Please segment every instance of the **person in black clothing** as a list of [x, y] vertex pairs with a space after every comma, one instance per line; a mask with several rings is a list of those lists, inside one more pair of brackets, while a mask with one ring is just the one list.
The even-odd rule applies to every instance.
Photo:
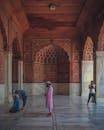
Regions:
[[18, 94], [20, 98], [21, 98], [23, 102], [21, 110], [24, 110], [24, 108], [26, 104], [27, 99], [27, 95], [25, 91], [23, 90], [17, 90], [16, 89], [15, 94]]

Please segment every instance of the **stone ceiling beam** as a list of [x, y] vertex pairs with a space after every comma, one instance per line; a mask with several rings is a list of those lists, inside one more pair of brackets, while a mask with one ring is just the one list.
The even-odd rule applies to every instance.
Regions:
[[20, 0], [0, 0], [1, 4], [0, 2], [1, 5], [2, 3], [3, 7], [7, 13], [8, 17], [10, 17], [15, 23], [19, 29], [22, 33], [26, 31], [29, 27], [28, 21], [26, 17], [25, 13], [21, 4]]

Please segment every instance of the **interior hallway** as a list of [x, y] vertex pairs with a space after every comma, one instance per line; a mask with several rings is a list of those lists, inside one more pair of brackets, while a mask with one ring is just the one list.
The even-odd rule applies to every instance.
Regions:
[[104, 100], [101, 99], [101, 98], [97, 100], [97, 104], [96, 105], [90, 102], [88, 106], [86, 105], [87, 99], [86, 99], [82, 97], [78, 97], [60, 96], [54, 96], [54, 112], [52, 117], [47, 117], [47, 111], [45, 107], [45, 97], [43, 96], [35, 96], [33, 97], [29, 97], [28, 103], [26, 109], [22, 112], [14, 114], [10, 114], [6, 111], [8, 111], [8, 107], [1, 106], [0, 109], [0, 130], [103, 130], [104, 128]]

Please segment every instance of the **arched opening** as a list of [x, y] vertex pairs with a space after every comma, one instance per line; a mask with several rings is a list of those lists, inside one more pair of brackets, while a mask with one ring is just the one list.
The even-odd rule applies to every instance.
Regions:
[[55, 45], [51, 45], [51, 44], [49, 45], [44, 47], [37, 52], [33, 60], [33, 81], [36, 83], [40, 83], [48, 81], [48, 80], [54, 83], [54, 93], [57, 94], [67, 94], [69, 93], [68, 83], [67, 85], [65, 84], [70, 82], [69, 81], [69, 58], [67, 54], [64, 50], [59, 47]]
[[88, 36], [85, 42], [83, 53], [82, 69], [82, 96], [88, 96], [89, 91], [88, 86], [91, 80], [93, 80], [94, 76], [93, 78], [93, 63], [94, 65], [93, 60], [93, 42], [91, 38], [91, 37]]

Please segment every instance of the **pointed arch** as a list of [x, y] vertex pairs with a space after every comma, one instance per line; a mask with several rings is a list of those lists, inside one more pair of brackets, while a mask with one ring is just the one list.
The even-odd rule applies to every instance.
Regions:
[[88, 36], [85, 42], [83, 53], [83, 60], [93, 60], [93, 42], [90, 36]]
[[[40, 51], [36, 53], [35, 57], [33, 62], [34, 62], [33, 68], [34, 72], [33, 71], [34, 75], [34, 81], [37, 82], [41, 82], [45, 81], [50, 80], [54, 82], [58, 82], [59, 84], [59, 82], [63, 83], [64, 82], [68, 83], [69, 81], [69, 58], [67, 54], [63, 49], [58, 46], [50, 44], [50, 45], [43, 47], [45, 48], [40, 49]], [[64, 74], [64, 78], [63, 76]], [[38, 75], [40, 76], [37, 76]]]

